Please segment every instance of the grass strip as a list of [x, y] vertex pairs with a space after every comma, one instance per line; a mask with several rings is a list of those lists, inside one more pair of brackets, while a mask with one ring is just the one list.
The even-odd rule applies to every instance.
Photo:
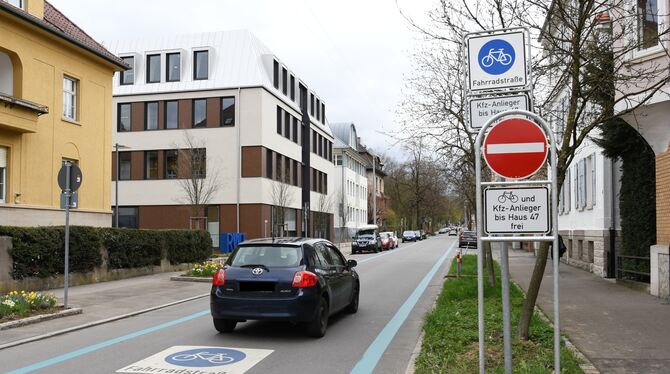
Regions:
[[[415, 369], [416, 373], [478, 373], [478, 324], [477, 301], [477, 278], [472, 276], [467, 277], [446, 279], [442, 291], [432, 312], [427, 315], [424, 325], [424, 336], [421, 351], [417, 359]], [[514, 373], [553, 373], [553, 328], [536, 314], [533, 318], [530, 328], [530, 340], [524, 341], [516, 337], [518, 322], [524, 299], [523, 293], [515, 285], [510, 286], [510, 299], [512, 307], [512, 327], [513, 337], [512, 348]], [[485, 280], [486, 373], [504, 373], [502, 306], [499, 268], [497, 262], [494, 269], [497, 276], [496, 286], [491, 288]], [[562, 342], [561, 355], [561, 373], [583, 373], [578, 361]], [[462, 273], [468, 275], [477, 275], [476, 256], [463, 256]], [[452, 262], [450, 274], [456, 274], [456, 261]]]

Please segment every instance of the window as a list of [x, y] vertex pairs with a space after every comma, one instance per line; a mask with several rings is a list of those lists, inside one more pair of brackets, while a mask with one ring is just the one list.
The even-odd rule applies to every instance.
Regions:
[[138, 228], [138, 207], [119, 207], [119, 215], [118, 219], [119, 227], [128, 228]]
[[195, 128], [201, 127], [205, 127], [207, 119], [206, 117], [207, 109], [207, 99], [197, 99], [193, 101], [193, 118], [192, 127]]
[[275, 59], [273, 62], [273, 84], [276, 89], [279, 89], [279, 65], [277, 61]]
[[282, 68], [282, 91], [284, 95], [287, 95], [288, 93], [288, 76], [287, 69], [283, 67]]
[[288, 184], [292, 184], [291, 177], [292, 176], [291, 169], [291, 165], [293, 161], [293, 160], [288, 158], [284, 158], [284, 168], [283, 181]]
[[287, 137], [285, 138], [290, 139], [290, 132], [291, 120], [291, 116], [288, 112], [284, 112], [284, 137]]
[[292, 75], [290, 75], [290, 87], [289, 85], [290, 93], [290, 97], [292, 101], [295, 101], [295, 77]]
[[317, 136], [316, 132], [312, 130], [312, 140], [311, 151], [314, 153], [316, 153], [317, 147]]
[[323, 103], [321, 103], [321, 122], [324, 123], [325, 123], [325, 104]]
[[586, 179], [585, 181], [587, 194], [586, 192], [587, 209], [593, 208], [596, 204], [597, 197], [596, 192], [596, 161], [595, 152], [586, 158]]
[[24, 1], [22, 0], [6, 0], [8, 3], [18, 8], [24, 9]]
[[225, 97], [221, 99], [221, 126], [235, 126], [235, 97]]
[[180, 81], [181, 69], [181, 54], [177, 52], [178, 53], [170, 53], [166, 54], [166, 81], [171, 82]]
[[282, 114], [282, 110], [278, 105], [277, 110], [277, 117], [276, 115], [277, 125], [276, 123], [277, 134], [282, 134], [282, 128], [283, 130], [282, 121], [283, 116]]
[[193, 177], [198, 178], [206, 178], [206, 149], [202, 148], [192, 150], [191, 159], [191, 165], [192, 173]]
[[77, 91], [78, 81], [73, 78], [65, 76], [63, 80], [63, 117], [72, 120], [77, 121]]
[[7, 171], [6, 173], [7, 165], [7, 148], [0, 147], [0, 203], [6, 203], [6, 177]]
[[292, 140], [293, 142], [298, 143], [298, 122], [297, 118], [293, 117], [292, 120], [293, 120], [293, 124], [292, 129], [293, 129], [292, 134]]
[[158, 129], [158, 102], [147, 102], [145, 105], [145, 130], [154, 130]]
[[178, 129], [178, 101], [165, 101], [165, 129]]
[[293, 185], [297, 186], [299, 185], [298, 176], [298, 170], [299, 164], [297, 161], [293, 160]]
[[130, 85], [134, 84], [134, 57], [130, 56], [126, 56], [128, 57], [122, 57], [123, 61], [130, 66], [130, 69], [123, 71], [120, 72], [120, 85]]
[[320, 107], [321, 109], [320, 100], [318, 99], [316, 99], [316, 116], [317, 120], [321, 121], [321, 112]]
[[124, 104], [119, 104], [118, 109], [118, 122], [117, 131], [122, 132], [131, 131], [131, 103], [122, 103]]
[[193, 74], [194, 80], [203, 80], [208, 79], [208, 51], [194, 51], [194, 69]]
[[158, 179], [158, 151], [145, 151], [145, 179]]
[[315, 106], [315, 98], [313, 93], [310, 93], [310, 112], [311, 116], [314, 116], [315, 112], [314, 108]]
[[272, 179], [273, 175], [273, 151], [269, 149], [266, 149], [266, 177]]
[[658, 0], [637, 0], [636, 16], [637, 20], [637, 45], [640, 50], [654, 47], [658, 45], [659, 39]]
[[159, 53], [154, 55], [147, 55], [146, 79], [146, 83], [153, 83], [160, 82], [160, 76], [161, 62], [160, 64], [161, 57]]
[[131, 180], [131, 152], [119, 152], [119, 173], [118, 180]]
[[178, 156], [179, 150], [164, 150], [165, 167], [164, 178], [167, 179], [176, 179], [178, 175]]
[[335, 158], [335, 165], [339, 165], [338, 166], [342, 165], [342, 155], [337, 155]]
[[278, 154], [276, 155], [275, 170], [275, 179], [281, 181], [283, 181], [282, 174], [282, 163], [283, 159], [282, 155]]

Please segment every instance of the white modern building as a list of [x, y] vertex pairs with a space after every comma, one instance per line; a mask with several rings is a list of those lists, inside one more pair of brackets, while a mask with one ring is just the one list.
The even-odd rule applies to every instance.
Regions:
[[[116, 126], [111, 143], [119, 145], [118, 202], [112, 190], [112, 202], [119, 205], [119, 226], [145, 228], [185, 228], [206, 225], [216, 243], [229, 244], [236, 233], [244, 233], [249, 238], [278, 235], [332, 236], [332, 206], [323, 203], [329, 191], [333, 191], [333, 137], [327, 123], [325, 102], [280, 59], [247, 30], [241, 30], [112, 42], [106, 46], [134, 68], [114, 77], [114, 115]], [[117, 176], [116, 165], [113, 171], [113, 181]]]
[[335, 234], [335, 240], [339, 242], [346, 241], [354, 235], [357, 228], [368, 223], [368, 178], [366, 170], [368, 166], [365, 157], [359, 153], [357, 132], [354, 124], [350, 122], [344, 123], [334, 123], [330, 125], [335, 138], [333, 150], [335, 169], [333, 175], [334, 184], [335, 212], [334, 226]]

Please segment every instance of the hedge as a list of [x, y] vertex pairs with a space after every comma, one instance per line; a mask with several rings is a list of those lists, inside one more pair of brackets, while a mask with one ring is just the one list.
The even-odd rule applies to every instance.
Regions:
[[[69, 263], [70, 272], [83, 273], [89, 272], [102, 265], [104, 256], [110, 269], [131, 268], [160, 265], [161, 259], [166, 258], [173, 264], [202, 262], [211, 255], [211, 238], [207, 232], [188, 230], [148, 230], [105, 228], [97, 228], [82, 226], [71, 226], [70, 231]], [[0, 236], [9, 236], [13, 238], [13, 247], [10, 252], [13, 260], [12, 275], [13, 279], [22, 279], [28, 277], [49, 277], [64, 273], [64, 227], [18, 227], [0, 226]]]

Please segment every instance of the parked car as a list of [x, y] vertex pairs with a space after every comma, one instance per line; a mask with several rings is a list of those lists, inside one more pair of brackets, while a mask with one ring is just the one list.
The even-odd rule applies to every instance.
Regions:
[[352, 254], [356, 254], [360, 252], [367, 251], [371, 251], [376, 253], [382, 250], [382, 244], [377, 225], [365, 225], [358, 228], [357, 231], [356, 236], [353, 237], [352, 246]]
[[424, 239], [422, 235], [421, 236], [421, 231], [419, 230], [414, 230], [415, 234], [417, 238], [417, 240], [422, 240]]
[[445, 227], [443, 228], [441, 228], [438, 232], [438, 234], [443, 234], [447, 233], [449, 229]]
[[460, 234], [459, 239], [459, 248], [465, 247], [468, 248], [476, 248], [477, 246], [477, 235], [475, 231], [464, 231]]
[[402, 237], [402, 241], [403, 243], [406, 241], [411, 241], [416, 242], [417, 240], [416, 232], [415, 231], [407, 230], [408, 231], [404, 231]]
[[279, 320], [305, 324], [307, 332], [314, 337], [321, 337], [325, 334], [329, 317], [342, 310], [352, 314], [357, 312], [359, 300], [360, 280], [354, 268], [358, 263], [354, 260], [347, 260], [331, 242], [321, 239], [299, 238], [283, 238], [281, 239], [260, 239], [244, 242], [235, 249], [222, 268], [214, 274], [210, 296], [210, 306], [214, 327], [220, 332], [226, 333], [233, 331], [237, 323], [249, 320]]
[[457, 236], [459, 231], [458, 228], [454, 227], [450, 227], [452, 228], [449, 228], [447, 232], [448, 232], [448, 236]]
[[380, 233], [382, 248], [382, 250], [386, 250], [393, 249], [398, 247], [398, 239], [393, 232], [382, 232]]
[[425, 230], [419, 230], [420, 236], [421, 236], [421, 240], [425, 239], [427, 238], [427, 234]]

